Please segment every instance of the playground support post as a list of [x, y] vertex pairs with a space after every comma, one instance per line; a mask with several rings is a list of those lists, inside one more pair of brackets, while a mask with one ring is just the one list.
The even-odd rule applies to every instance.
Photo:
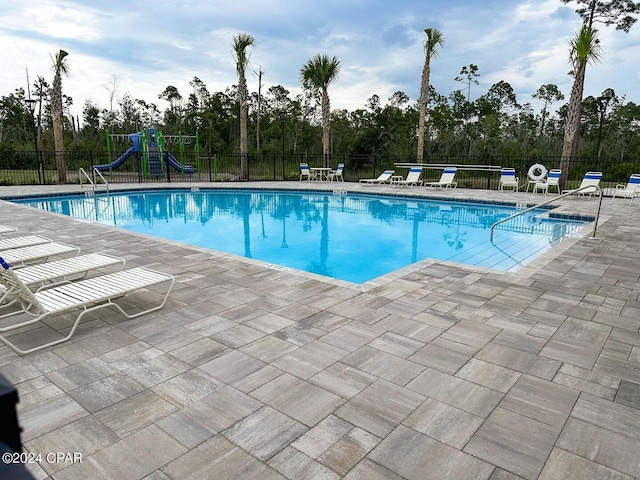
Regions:
[[148, 168], [148, 146], [147, 141], [148, 133], [146, 129], [141, 132], [142, 159], [142, 169], [144, 178], [148, 178], [149, 173]]
[[108, 154], [109, 170], [109, 175], [113, 174], [112, 173], [112, 167], [111, 167], [113, 160], [111, 146], [111, 137], [108, 129], [106, 129], [106, 137]]

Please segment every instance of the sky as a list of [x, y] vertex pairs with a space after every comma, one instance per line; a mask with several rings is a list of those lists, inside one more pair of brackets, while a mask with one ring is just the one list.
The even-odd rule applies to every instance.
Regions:
[[[0, 96], [27, 86], [27, 71], [31, 86], [38, 74], [52, 83], [52, 58], [60, 49], [67, 50], [70, 76], [63, 79], [63, 92], [73, 98], [72, 115], [81, 115], [86, 99], [101, 108], [109, 108], [109, 91], [117, 84], [116, 99], [128, 92], [133, 98], [155, 103], [163, 111], [169, 104], [157, 97], [168, 86], [175, 86], [185, 100], [192, 91], [189, 82], [198, 76], [212, 94], [238, 83], [232, 51], [233, 35], [247, 33], [255, 38], [246, 75], [250, 92], [258, 92], [258, 71], [262, 71], [262, 94], [271, 86], [281, 85], [294, 95], [301, 92], [299, 74], [303, 65], [318, 53], [338, 57], [342, 71], [329, 89], [332, 109], [365, 109], [369, 98], [378, 94], [383, 106], [396, 91], [403, 91], [414, 103], [418, 97], [424, 58], [425, 27], [437, 28], [442, 32], [446, 42], [431, 63], [431, 83], [441, 95], [467, 87], [454, 80], [464, 65], [477, 64], [480, 84], [471, 86], [471, 99], [477, 98], [502, 79], [513, 87], [519, 103], [530, 102], [537, 111], [543, 105], [530, 97], [542, 84], [557, 84], [568, 102], [572, 80], [569, 74], [569, 42], [582, 23], [573, 3], [564, 6], [559, 0], [183, 0], [3, 0], [0, 15]], [[617, 95], [640, 104], [640, 25], [635, 25], [628, 34], [602, 25], [599, 30], [603, 54], [601, 62], [587, 68], [584, 96], [598, 96], [607, 88], [613, 88]]]

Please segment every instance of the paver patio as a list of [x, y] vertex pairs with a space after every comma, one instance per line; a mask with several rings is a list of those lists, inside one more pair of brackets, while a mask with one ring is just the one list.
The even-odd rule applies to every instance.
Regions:
[[[18, 411], [25, 451], [82, 453], [82, 463], [37, 463], [27, 466], [36, 479], [351, 479], [631, 479], [640, 475], [640, 204], [605, 198], [595, 240], [587, 227], [580, 238], [568, 239], [515, 274], [426, 260], [360, 286], [303, 272], [274, 270], [265, 263], [77, 220], [0, 200], [0, 223], [19, 227], [24, 232], [79, 246], [83, 252], [103, 252], [126, 258], [127, 267], [145, 266], [176, 275], [176, 285], [164, 309], [129, 321], [107, 310], [89, 315], [69, 342], [23, 357], [0, 345], [0, 372], [16, 385], [20, 398]], [[527, 203], [549, 198], [526, 193], [458, 189], [435, 191], [340, 183], [341, 190]], [[58, 336], [71, 324], [73, 317], [63, 316], [19, 331], [11, 338], [23, 347]], [[564, 212], [593, 216], [598, 201], [571, 198], [557, 201]], [[0, 187], [0, 196], [78, 190], [73, 186]], [[204, 186], [283, 188], [281, 183], [262, 182], [258, 184], [200, 184]], [[331, 185], [288, 182], [283, 186], [331, 191]], [[144, 295], [132, 295], [129, 304], [144, 303]], [[114, 189], [141, 186], [113, 185]]]

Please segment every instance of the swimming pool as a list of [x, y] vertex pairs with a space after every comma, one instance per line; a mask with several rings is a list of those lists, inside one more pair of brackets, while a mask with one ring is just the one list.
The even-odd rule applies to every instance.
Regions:
[[518, 211], [515, 207], [370, 195], [251, 190], [147, 191], [116, 192], [109, 195], [54, 197], [13, 200], [18, 203], [73, 217], [264, 261], [277, 268], [293, 268], [357, 283], [362, 283], [422, 260], [430, 258], [514, 272], [547, 251], [553, 243], [576, 234], [584, 222], [551, 218], [542, 210], [530, 212], [503, 224], [496, 229], [493, 244], [490, 240], [490, 225]]

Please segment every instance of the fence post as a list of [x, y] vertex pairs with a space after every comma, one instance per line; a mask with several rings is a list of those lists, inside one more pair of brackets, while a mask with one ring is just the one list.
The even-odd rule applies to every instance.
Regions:
[[139, 150], [136, 153], [137, 164], [138, 174], [138, 183], [142, 183], [143, 176], [142, 165], [142, 154]]

